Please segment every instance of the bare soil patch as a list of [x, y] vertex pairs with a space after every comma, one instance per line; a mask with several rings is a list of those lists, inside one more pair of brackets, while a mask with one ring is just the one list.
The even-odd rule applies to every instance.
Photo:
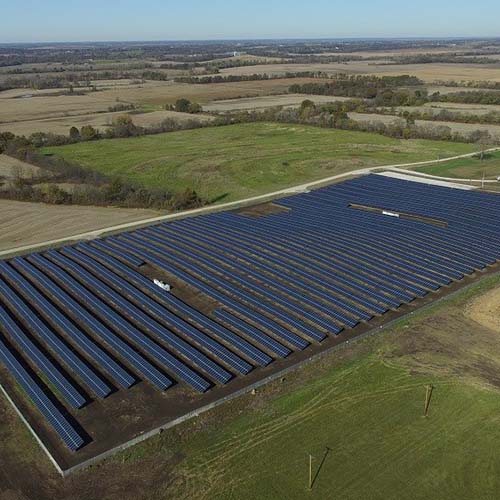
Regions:
[[275, 203], [266, 203], [264, 204], [258, 205], [241, 209], [236, 211], [238, 213], [245, 216], [252, 217], [260, 217], [268, 215], [286, 212], [290, 212], [290, 209]]
[[467, 316], [479, 324], [496, 332], [496, 333], [500, 333], [500, 287], [497, 287], [482, 295], [470, 303], [466, 309], [466, 316]]

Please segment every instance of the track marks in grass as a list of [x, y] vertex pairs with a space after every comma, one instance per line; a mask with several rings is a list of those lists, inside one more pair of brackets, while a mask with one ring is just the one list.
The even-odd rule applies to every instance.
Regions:
[[[239, 481], [232, 478], [228, 483], [227, 470], [250, 454], [258, 456], [258, 451], [284, 435], [295, 431], [315, 419], [321, 420], [323, 415], [330, 414], [334, 417], [336, 411], [344, 412], [358, 404], [366, 404], [404, 392], [415, 391], [422, 387], [422, 383], [418, 381], [408, 383], [407, 377], [397, 376], [390, 381], [390, 387], [385, 387], [375, 390], [367, 390], [360, 388], [348, 395], [343, 395], [350, 378], [358, 377], [359, 366], [341, 372], [333, 385], [325, 390], [321, 383], [317, 392], [300, 404], [296, 409], [273, 420], [270, 420], [256, 426], [252, 426], [234, 436], [222, 440], [207, 448], [180, 471], [184, 484], [189, 486], [189, 495], [185, 498], [211, 498], [224, 485], [224, 494], [243, 482], [251, 481], [251, 476], [245, 474], [245, 478]], [[303, 456], [295, 460], [287, 460], [283, 472], [303, 460]], [[397, 453], [398, 457], [404, 454], [407, 447], [403, 444]], [[269, 473], [270, 477], [281, 470], [274, 468]], [[342, 449], [335, 449], [336, 453], [342, 453]], [[200, 478], [203, 484], [199, 484]]]

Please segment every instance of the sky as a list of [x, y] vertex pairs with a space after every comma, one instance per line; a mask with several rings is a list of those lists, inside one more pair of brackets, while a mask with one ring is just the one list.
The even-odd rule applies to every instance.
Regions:
[[475, 37], [500, 36], [500, 0], [421, 0], [413, 2], [400, 0], [144, 0], [0, 0], [0, 42], [126, 41], [149, 40], [189, 40], [267, 38], [331, 38], [354, 37]]

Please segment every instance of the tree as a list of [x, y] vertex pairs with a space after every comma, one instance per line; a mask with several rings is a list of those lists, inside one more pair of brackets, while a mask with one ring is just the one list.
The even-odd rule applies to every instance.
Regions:
[[117, 202], [124, 198], [125, 185], [120, 178], [113, 178], [109, 184], [104, 188], [104, 192], [106, 201], [111, 202]]
[[77, 140], [81, 138], [80, 132], [77, 127], [74, 127], [74, 126], [70, 128], [69, 135], [71, 139]]
[[315, 105], [313, 101], [309, 100], [303, 100], [301, 104], [299, 112], [302, 119], [306, 119], [313, 115], [315, 110]]
[[7, 149], [7, 145], [17, 137], [13, 134], [9, 132], [0, 132], [0, 153], [2, 153]]
[[184, 98], [181, 98], [176, 101], [175, 107], [175, 111], [180, 112], [189, 113], [190, 111], [191, 102], [189, 100]]
[[194, 114], [202, 112], [202, 106], [198, 103], [191, 103], [189, 108], [189, 112]]
[[197, 193], [193, 189], [187, 188], [184, 192], [176, 193], [172, 198], [170, 202], [171, 209], [176, 210], [197, 208], [203, 205], [203, 202]]
[[69, 194], [56, 185], [51, 183], [48, 187], [45, 198], [47, 203], [54, 204], [64, 204], [69, 202], [71, 198]]
[[481, 161], [483, 161], [485, 157], [486, 150], [490, 148], [493, 143], [493, 139], [488, 131], [477, 131], [477, 134], [480, 135], [476, 142], [480, 148], [480, 154], [479, 156]]
[[413, 117], [409, 111], [405, 110], [402, 114], [402, 116], [406, 121], [406, 126], [408, 127], [412, 127], [410, 126], [415, 125], [415, 121]]
[[92, 140], [98, 138], [98, 132], [95, 128], [90, 125], [85, 125], [83, 126], [82, 126], [80, 134], [81, 134], [81, 138], [84, 140]]
[[127, 137], [132, 136], [137, 134], [137, 128], [133, 122], [131, 116], [127, 114], [122, 114], [124, 115], [120, 115], [113, 120], [112, 127], [115, 137]]

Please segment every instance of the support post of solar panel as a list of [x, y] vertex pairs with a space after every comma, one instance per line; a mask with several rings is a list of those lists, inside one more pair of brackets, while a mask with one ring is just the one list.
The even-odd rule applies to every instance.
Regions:
[[427, 417], [428, 415], [432, 393], [434, 388], [432, 384], [428, 384], [426, 387], [426, 395], [424, 409], [424, 417]]

